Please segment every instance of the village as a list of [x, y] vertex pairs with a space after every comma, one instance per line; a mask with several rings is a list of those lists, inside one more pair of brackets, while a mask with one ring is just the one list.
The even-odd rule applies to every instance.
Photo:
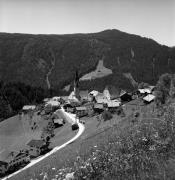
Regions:
[[[78, 122], [85, 124], [87, 123], [82, 117], [87, 117], [89, 118], [96, 117], [100, 123], [101, 122], [109, 120], [112, 118], [113, 114], [117, 114], [123, 117], [125, 116], [123, 109], [126, 103], [139, 99], [141, 100], [144, 105], [151, 103], [155, 98], [154, 92], [155, 86], [148, 86], [142, 89], [138, 89], [132, 93], [124, 90], [118, 91], [112, 90], [106, 87], [103, 92], [98, 92], [97, 90], [93, 90], [89, 92], [88, 90], [79, 90], [79, 79], [75, 78], [74, 85], [74, 89], [69, 96], [57, 96], [50, 98], [45, 98], [42, 104], [38, 105], [25, 105], [19, 113], [19, 118], [23, 118], [30, 125], [31, 131], [35, 132], [38, 129], [42, 127], [42, 131], [39, 136], [35, 139], [30, 139], [26, 144], [25, 149], [21, 149], [18, 151], [12, 151], [8, 153], [4, 157], [0, 159], [0, 175], [3, 176], [12, 173], [28, 164], [31, 160], [36, 158], [45, 154], [51, 150], [50, 144], [52, 139], [55, 135], [55, 129], [59, 129], [61, 127], [65, 126], [65, 124], [70, 123], [71, 127], [70, 131], [76, 131], [79, 127]], [[63, 116], [60, 110], [76, 115], [76, 121], [70, 121]], [[45, 125], [41, 124], [44, 120]]]

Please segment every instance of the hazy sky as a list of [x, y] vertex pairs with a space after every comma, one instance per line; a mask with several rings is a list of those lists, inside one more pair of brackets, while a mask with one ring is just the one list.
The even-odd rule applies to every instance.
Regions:
[[159, 42], [159, 43], [171, 46], [175, 46], [175, 0], [0, 0], [0, 32], [15, 32], [22, 33], [45, 34], [58, 34], [77, 33], [96, 32], [108, 29], [118, 29], [130, 33], [152, 38]]

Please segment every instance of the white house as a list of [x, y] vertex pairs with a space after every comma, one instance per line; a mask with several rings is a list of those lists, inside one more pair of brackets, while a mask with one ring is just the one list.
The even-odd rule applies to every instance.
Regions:
[[120, 106], [121, 104], [121, 102], [119, 101], [108, 101], [107, 106], [110, 108], [115, 108]]
[[53, 96], [51, 100], [54, 101], [59, 101], [60, 99], [60, 97], [56, 96], [54, 98]]
[[108, 100], [106, 96], [105, 97], [103, 93], [98, 93], [97, 97], [96, 95], [95, 98], [97, 103], [100, 104], [107, 104]]
[[60, 103], [59, 102], [54, 100], [52, 100], [48, 101], [45, 105], [45, 106], [49, 105], [57, 107], [58, 106], [60, 106]]
[[155, 96], [151, 94], [149, 94], [143, 98], [143, 100], [149, 103], [150, 102], [154, 100], [155, 98]]
[[97, 96], [99, 92], [95, 90], [94, 90], [89, 93], [89, 94], [95, 97], [96, 96]]
[[25, 111], [35, 110], [36, 108], [36, 106], [34, 105], [27, 105], [23, 106], [22, 110]]

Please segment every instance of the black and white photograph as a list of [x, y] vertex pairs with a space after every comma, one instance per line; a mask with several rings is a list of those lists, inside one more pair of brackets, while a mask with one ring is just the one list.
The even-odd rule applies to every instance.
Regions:
[[175, 175], [175, 0], [0, 0], [0, 180], [175, 180]]

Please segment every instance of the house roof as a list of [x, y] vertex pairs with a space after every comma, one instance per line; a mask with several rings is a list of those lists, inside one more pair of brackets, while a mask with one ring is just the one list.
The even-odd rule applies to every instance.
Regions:
[[33, 140], [35, 139], [32, 140], [28, 143], [26, 144], [29, 146], [33, 146], [39, 148], [43, 146], [44, 144], [45, 146], [45, 142], [42, 140]]
[[63, 119], [54, 119], [54, 123], [63, 124]]
[[149, 86], [149, 89], [153, 90], [155, 87], [156, 86]]
[[89, 93], [88, 95], [88, 90], [83, 90], [85, 91], [80, 91], [79, 94], [81, 98], [84, 97], [88, 97]]
[[124, 90], [121, 90], [120, 95], [120, 97], [128, 93]]
[[138, 89], [138, 91], [142, 94], [147, 93], [151, 93], [151, 89], [147, 88], [143, 88], [145, 89]]
[[104, 104], [108, 102], [108, 99], [107, 99], [103, 96], [104, 97], [100, 96], [102, 97], [98, 96], [100, 97], [95, 97], [95, 98], [97, 102], [97, 103], [101, 104], [105, 103]]
[[44, 98], [44, 100], [42, 101], [46, 102], [50, 100], [50, 98]]
[[94, 109], [103, 109], [103, 107], [104, 109], [103, 104], [98, 104], [97, 102], [94, 106]]
[[59, 106], [61, 104], [59, 102], [54, 100], [51, 100], [47, 102], [46, 105], [47, 106], [48, 105], [55, 106]]
[[56, 96], [51, 98], [53, 99], [51, 100], [55, 101], [59, 101], [60, 99], [60, 97]]
[[97, 96], [99, 92], [95, 90], [94, 90], [89, 93], [90, 94], [94, 96]]
[[155, 96], [151, 94], [150, 94], [146, 96], [142, 99], [148, 102], [150, 102], [155, 99]]
[[34, 105], [27, 105], [23, 106], [22, 110], [33, 110], [37, 107]]
[[107, 107], [119, 107], [121, 103], [122, 102], [116, 101], [108, 101], [107, 105], [109, 106]]

